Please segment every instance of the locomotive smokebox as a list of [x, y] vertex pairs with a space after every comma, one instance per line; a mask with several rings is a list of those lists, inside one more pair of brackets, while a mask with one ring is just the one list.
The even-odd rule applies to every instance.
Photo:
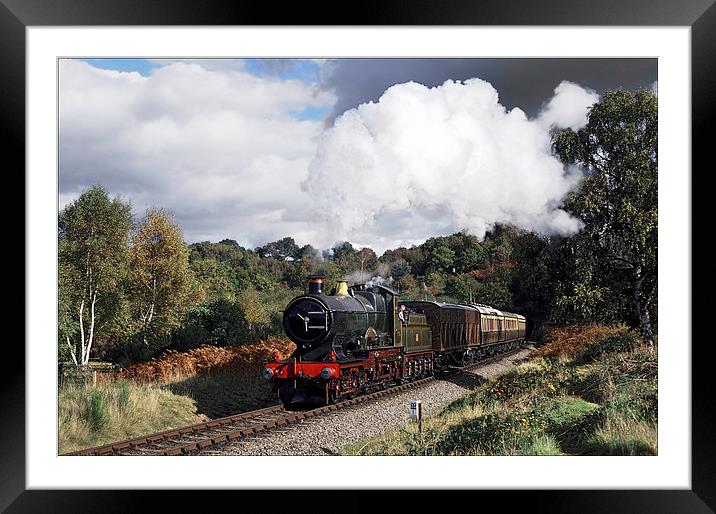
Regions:
[[307, 278], [307, 286], [309, 294], [321, 294], [323, 291], [323, 283], [326, 277], [322, 275], [309, 275]]

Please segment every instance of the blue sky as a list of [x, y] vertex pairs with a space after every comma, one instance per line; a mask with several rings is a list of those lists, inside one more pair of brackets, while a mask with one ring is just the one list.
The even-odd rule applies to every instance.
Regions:
[[80, 59], [98, 68], [126, 72], [139, 72], [141, 75], [146, 76], [150, 74], [151, 70], [158, 65], [153, 64], [147, 59], [135, 59], [113, 58], [111, 59]]

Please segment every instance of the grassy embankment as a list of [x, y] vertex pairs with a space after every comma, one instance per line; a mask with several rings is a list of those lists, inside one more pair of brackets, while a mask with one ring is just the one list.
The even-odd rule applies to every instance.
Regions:
[[342, 455], [657, 455], [657, 353], [644, 348], [638, 335], [624, 327], [581, 326], [549, 330], [545, 336], [545, 343], [529, 360], [495, 381], [485, 384], [424, 421], [420, 435], [414, 422], [398, 430], [343, 447]]
[[221, 348], [208, 346], [183, 353], [168, 351], [160, 357], [144, 363], [139, 363], [123, 370], [114, 378], [94, 385], [69, 384], [62, 387], [59, 392], [59, 452], [64, 453], [178, 427], [262, 407], [276, 403], [276, 399], [267, 382], [260, 377], [261, 364], [271, 359], [272, 352], [276, 351], [284, 357], [293, 351], [290, 341], [276, 339], [238, 347]]

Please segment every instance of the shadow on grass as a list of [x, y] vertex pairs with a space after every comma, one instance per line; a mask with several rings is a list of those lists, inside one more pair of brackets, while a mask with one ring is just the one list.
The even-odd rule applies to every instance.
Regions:
[[274, 405], [278, 402], [276, 394], [272, 392], [270, 384], [259, 376], [259, 372], [254, 373], [250, 371], [245, 373], [221, 373], [197, 376], [169, 384], [168, 388], [176, 394], [189, 396], [195, 400], [198, 412], [214, 419], [269, 406]]
[[547, 427], [546, 432], [556, 439], [563, 453], [570, 455], [581, 455], [588, 454], [585, 447], [585, 440], [599, 428], [604, 423], [605, 415], [602, 409], [597, 408], [590, 412], [580, 415], [576, 415], [573, 419], [562, 422], [553, 422]]
[[436, 380], [439, 380], [452, 383], [466, 390], [473, 390], [488, 382], [487, 378], [478, 374], [465, 371], [458, 371], [450, 374], [436, 375]]

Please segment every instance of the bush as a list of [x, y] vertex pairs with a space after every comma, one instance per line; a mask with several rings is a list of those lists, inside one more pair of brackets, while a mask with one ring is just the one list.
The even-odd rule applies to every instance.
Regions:
[[557, 396], [564, 394], [566, 390], [564, 385], [571, 373], [569, 369], [562, 365], [555, 364], [534, 368], [518, 369], [501, 377], [485, 388], [483, 395], [488, 405], [498, 403], [519, 407], [529, 408], [535, 405], [540, 399]]
[[602, 366], [594, 366], [583, 370], [579, 370], [574, 376], [568, 387], [571, 394], [576, 394], [588, 401], [595, 403], [602, 404], [607, 403], [612, 400], [615, 390], [615, 385], [609, 368]]
[[577, 363], [598, 361], [601, 357], [611, 354], [629, 352], [635, 350], [639, 345], [640, 341], [639, 337], [635, 332], [627, 330], [621, 330], [619, 332], [604, 336], [599, 338], [587, 345], [578, 352], [575, 358]]
[[99, 430], [105, 427], [109, 424], [110, 420], [109, 410], [108, 409], [107, 404], [102, 394], [99, 390], [92, 390], [89, 397], [88, 410], [86, 415], [90, 426], [95, 430]]
[[569, 361], [586, 347], [598, 340], [604, 337], [622, 332], [628, 329], [624, 326], [578, 325], [570, 325], [565, 327], [548, 327], [544, 328], [543, 337], [544, 344], [534, 353], [533, 358], [545, 358], [556, 361]]
[[541, 415], [534, 412], [524, 414], [489, 413], [453, 426], [445, 434], [436, 445], [436, 453], [442, 455], [527, 455], [540, 438], [544, 444], [544, 430], [549, 422]]
[[118, 392], [118, 396], [117, 403], [120, 410], [124, 410], [128, 403], [130, 394], [129, 385], [125, 379], [117, 381]]
[[287, 339], [272, 338], [268, 340], [236, 347], [226, 347], [204, 346], [185, 352], [179, 352], [172, 350], [167, 350], [161, 355], [147, 362], [140, 362], [121, 370], [117, 376], [137, 382], [167, 382], [190, 378], [195, 376], [227, 372], [235, 373], [256, 372], [256, 368], [271, 359], [274, 352], [278, 352], [283, 359], [291, 354], [295, 348], [295, 344]]

